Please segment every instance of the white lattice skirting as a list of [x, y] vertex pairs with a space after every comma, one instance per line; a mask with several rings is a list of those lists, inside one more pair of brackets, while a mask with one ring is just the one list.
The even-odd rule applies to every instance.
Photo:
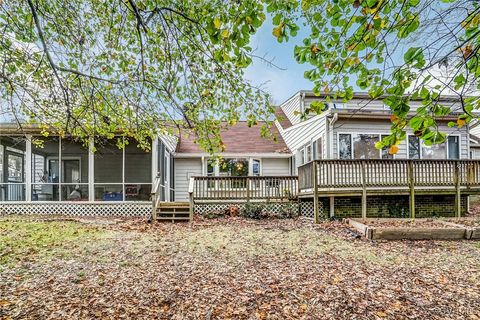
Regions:
[[54, 215], [77, 216], [120, 217], [146, 217], [150, 215], [152, 211], [152, 204], [149, 202], [127, 203], [129, 202], [103, 203], [50, 203], [4, 203], [0, 204], [0, 215], [7, 215], [11, 214], [22, 215]]
[[[274, 213], [279, 213], [284, 210], [289, 208], [290, 206], [294, 206], [294, 210], [300, 210], [300, 215], [309, 218], [313, 218], [314, 214], [313, 206], [313, 202], [299, 202], [301, 203], [293, 202], [292, 203], [286, 202], [282, 203], [276, 202], [278, 203], [265, 203], [265, 210]], [[223, 213], [227, 209], [233, 206], [238, 207], [239, 210], [244, 210], [244, 203], [235, 203], [213, 203], [195, 204], [194, 209], [194, 214], [219, 213]], [[320, 214], [324, 213], [323, 212], [323, 206], [320, 206]]]

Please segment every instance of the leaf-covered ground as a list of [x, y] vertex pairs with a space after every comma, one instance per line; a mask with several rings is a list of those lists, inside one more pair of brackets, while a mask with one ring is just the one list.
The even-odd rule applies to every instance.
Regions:
[[5, 218], [0, 220], [0, 319], [223, 319], [480, 319], [480, 243], [471, 241], [449, 242], [372, 242], [355, 238], [339, 222], [328, 222], [318, 225], [299, 220], [281, 220], [257, 221], [234, 218], [211, 220], [197, 220], [192, 224], [175, 224], [147, 225], [143, 221], [95, 220], [63, 221], [45, 221]]

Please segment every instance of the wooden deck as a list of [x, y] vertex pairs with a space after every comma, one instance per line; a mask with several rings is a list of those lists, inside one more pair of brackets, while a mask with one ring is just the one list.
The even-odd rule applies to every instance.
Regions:
[[413, 218], [415, 214], [415, 194], [456, 194], [456, 214], [460, 215], [460, 198], [462, 194], [480, 194], [480, 160], [378, 160], [316, 160], [304, 165], [299, 168], [299, 184], [298, 197], [314, 198], [314, 210], [318, 221], [318, 198], [336, 196], [362, 196], [362, 216], [366, 218], [366, 195], [410, 195], [410, 213]]

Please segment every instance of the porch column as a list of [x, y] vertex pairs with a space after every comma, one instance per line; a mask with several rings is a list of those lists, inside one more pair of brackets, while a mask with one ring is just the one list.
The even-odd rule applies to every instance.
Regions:
[[159, 140], [158, 135], [152, 142], [152, 146], [151, 150], [152, 154], [152, 166], [151, 164], [152, 170], [152, 184], [153, 184], [156, 178], [157, 174], [159, 170], [158, 165], [158, 144]]
[[88, 201], [95, 201], [94, 182], [94, 138], [92, 137], [90, 138], [89, 138], [88, 159]]
[[25, 199], [27, 202], [31, 202], [32, 186], [32, 146], [31, 148], [32, 135], [27, 135], [26, 138], [26, 156], [25, 177], [25, 193], [26, 191]]

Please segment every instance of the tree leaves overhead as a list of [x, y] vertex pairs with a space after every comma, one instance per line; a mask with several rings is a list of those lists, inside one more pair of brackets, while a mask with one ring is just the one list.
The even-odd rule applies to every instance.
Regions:
[[[311, 65], [312, 69], [304, 73], [305, 77], [314, 83], [314, 92], [328, 94], [327, 101], [333, 98], [350, 100], [355, 87], [368, 92], [372, 99], [381, 98], [397, 118], [392, 124], [392, 138], [381, 143], [378, 147], [399, 143], [404, 137], [411, 111], [412, 100], [420, 100], [421, 107], [414, 116], [424, 120], [415, 123], [415, 130], [428, 143], [442, 143], [443, 134], [438, 133], [437, 124], [433, 117], [449, 115], [453, 111], [439, 103], [438, 96], [447, 94], [456, 96], [461, 105], [456, 115], [461, 120], [457, 126], [470, 122], [475, 116], [472, 111], [478, 109], [480, 102], [478, 96], [480, 68], [478, 61], [478, 50], [480, 46], [480, 8], [477, 1], [458, 0], [440, 1], [398, 0], [303, 0], [296, 16], [287, 10], [288, 4], [276, 5], [273, 0], [270, 9], [285, 19], [277, 21], [284, 27], [281, 33], [274, 30], [273, 34], [281, 41], [291, 28], [292, 21], [304, 21], [311, 31], [302, 44], [295, 47], [295, 57], [298, 62]], [[447, 70], [448, 77], [441, 77], [434, 72], [441, 66]], [[296, 1], [284, 1], [293, 7]]]
[[14, 0], [0, 2], [0, 58], [2, 67], [0, 71], [0, 91], [3, 109], [6, 105], [20, 123], [25, 120], [41, 124], [45, 131], [72, 135], [86, 139], [90, 136], [102, 135], [110, 137], [119, 132], [136, 138], [145, 146], [146, 138], [157, 133], [173, 132], [176, 126], [185, 126], [193, 129], [201, 146], [210, 152], [222, 151], [218, 132], [223, 123], [231, 123], [243, 118], [264, 120], [272, 113], [267, 94], [243, 80], [244, 69], [252, 62], [252, 50], [248, 45], [251, 37], [265, 20], [264, 6], [256, 1], [210, 1], [200, 0], [188, 1], [114, 0], [98, 1]]

